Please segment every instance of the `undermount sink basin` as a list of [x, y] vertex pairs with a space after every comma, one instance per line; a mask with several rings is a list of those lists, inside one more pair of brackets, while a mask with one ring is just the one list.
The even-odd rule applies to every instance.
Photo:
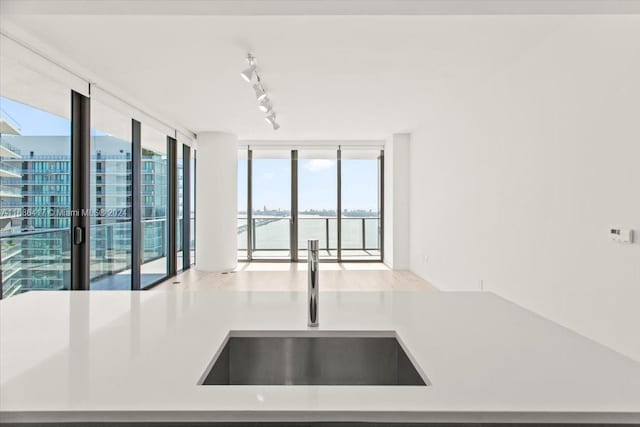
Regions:
[[201, 378], [199, 384], [204, 385], [351, 385], [384, 386], [427, 386], [430, 382], [414, 363], [395, 332], [348, 332], [344, 331], [328, 332], [321, 331], [267, 332], [232, 331], [228, 336]]

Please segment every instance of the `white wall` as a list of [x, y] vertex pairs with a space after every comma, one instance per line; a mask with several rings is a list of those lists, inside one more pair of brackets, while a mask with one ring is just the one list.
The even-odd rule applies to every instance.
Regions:
[[510, 300], [554, 320], [640, 361], [640, 244], [622, 245], [608, 241], [607, 231], [610, 226], [628, 227], [640, 232], [640, 26], [627, 16], [595, 26], [586, 22], [554, 34], [530, 50], [489, 80], [479, 80], [473, 89], [431, 102], [438, 105], [411, 137], [411, 269], [444, 290], [477, 289], [481, 286]]
[[228, 271], [234, 269], [237, 264], [237, 136], [220, 132], [204, 132], [198, 134], [198, 145], [196, 171], [196, 269], [206, 271]]

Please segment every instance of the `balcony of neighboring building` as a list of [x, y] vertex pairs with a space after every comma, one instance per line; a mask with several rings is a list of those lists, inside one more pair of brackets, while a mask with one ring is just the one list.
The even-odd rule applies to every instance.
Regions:
[[5, 198], [22, 198], [22, 192], [20, 186], [13, 185], [2, 182], [0, 186], [0, 198], [4, 199]]
[[5, 159], [9, 158], [13, 159], [17, 159], [21, 158], [21, 153], [18, 148], [6, 141], [5, 135], [20, 135], [20, 125], [7, 113], [4, 110], [0, 109], [0, 157]]
[[0, 108], [0, 134], [7, 135], [21, 135], [20, 126], [5, 110]]
[[22, 174], [21, 169], [15, 166], [11, 165], [4, 161], [0, 161], [0, 178], [21, 178]]

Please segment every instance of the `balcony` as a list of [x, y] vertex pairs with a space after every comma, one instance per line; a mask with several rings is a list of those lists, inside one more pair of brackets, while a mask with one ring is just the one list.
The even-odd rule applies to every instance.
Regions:
[[0, 188], [0, 197], [5, 198], [21, 198], [22, 196], [22, 192], [19, 186], [18, 187], [14, 186], [11, 186], [3, 183], [3, 184]]
[[[0, 157], [7, 159], [21, 159], [21, 151], [16, 147], [8, 142], [7, 142], [5, 138], [0, 137]], [[0, 126], [7, 124], [4, 119], [0, 119]], [[0, 132], [1, 134], [7, 134], [4, 132]]]
[[[252, 221], [252, 259], [278, 259], [287, 260], [291, 258], [290, 241], [291, 232], [293, 225], [290, 217], [273, 217], [253, 216]], [[342, 217], [342, 243], [341, 254], [342, 260], [379, 260], [381, 255], [380, 246], [380, 217]], [[307, 239], [315, 239], [319, 240], [321, 251], [321, 257], [325, 259], [337, 259], [338, 254], [337, 235], [337, 217], [303, 217], [298, 219], [298, 259], [306, 258]], [[239, 259], [246, 258], [247, 248], [247, 217], [238, 217], [238, 226], [237, 230]]]
[[22, 171], [20, 168], [10, 165], [6, 162], [0, 162], [0, 177], [7, 178], [21, 178], [22, 176]]
[[2, 253], [1, 263], [3, 279], [3, 293], [4, 297], [10, 296], [30, 290], [39, 289], [55, 290], [68, 288], [70, 281], [69, 269], [70, 265], [70, 252], [71, 242], [69, 229], [47, 229], [33, 231], [9, 233], [0, 236], [0, 242]]
[[[62, 229], [48, 229], [8, 233], [0, 235], [1, 263], [4, 284], [3, 293], [5, 297], [36, 289], [45, 289], [49, 290], [68, 289], [70, 281], [70, 257], [71, 237], [69, 228]], [[91, 242], [91, 289], [131, 289], [131, 222], [124, 221], [115, 223], [95, 225], [91, 226], [90, 238]], [[142, 220], [143, 240], [143, 263], [145, 267], [141, 279], [143, 284], [153, 282], [166, 276], [166, 218]]]

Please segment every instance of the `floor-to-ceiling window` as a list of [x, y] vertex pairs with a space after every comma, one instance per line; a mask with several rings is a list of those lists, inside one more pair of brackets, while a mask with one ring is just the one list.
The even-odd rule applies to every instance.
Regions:
[[307, 256], [307, 242], [312, 239], [319, 241], [321, 259], [329, 261], [382, 261], [383, 221], [383, 152], [381, 146], [313, 147], [295, 147], [269, 148], [259, 145], [249, 150], [244, 146], [238, 151], [238, 260], [305, 260]]
[[291, 166], [290, 151], [258, 149], [252, 151], [252, 218], [250, 226], [252, 227], [252, 259], [290, 259], [291, 255], [290, 235], [291, 229]]
[[91, 182], [90, 253], [91, 263], [90, 267], [91, 289], [131, 289], [132, 236], [131, 219], [132, 191], [132, 162], [131, 119], [95, 100], [91, 102], [91, 157], [90, 170]]
[[190, 154], [190, 166], [189, 170], [190, 174], [189, 186], [191, 195], [189, 204], [190, 232], [189, 240], [190, 254], [190, 260], [191, 264], [195, 264], [196, 260], [196, 219], [195, 215], [196, 197], [196, 160], [197, 150], [192, 148]]
[[381, 253], [381, 225], [380, 150], [347, 148], [341, 150], [341, 205], [342, 210], [341, 229], [341, 255], [343, 260], [361, 260], [380, 259]]
[[19, 75], [7, 76], [23, 78], [19, 85], [12, 86], [9, 81], [2, 85], [3, 91], [0, 95], [0, 242], [2, 285], [1, 295], [6, 298], [29, 290], [47, 290], [70, 289], [70, 226], [71, 178], [70, 135], [71, 129], [70, 90], [45, 79], [29, 79], [29, 72]]
[[[0, 71], [0, 298], [7, 298], [31, 290], [135, 289], [148, 287], [167, 277], [175, 262], [178, 269], [187, 268], [195, 258], [195, 150], [186, 150], [179, 143], [174, 170], [167, 160], [168, 135], [176, 136], [181, 132], [172, 129], [80, 77], [45, 60], [38, 54], [1, 36]], [[169, 209], [169, 200], [176, 203], [176, 216]], [[171, 228], [166, 222], [171, 212]], [[181, 134], [190, 142], [192, 136]], [[191, 258], [184, 256], [187, 247]]]
[[184, 248], [183, 239], [183, 222], [185, 217], [184, 212], [184, 195], [185, 191], [184, 186], [184, 167], [183, 144], [178, 141], [176, 153], [177, 155], [177, 176], [176, 199], [177, 203], [176, 212], [176, 258], [177, 270], [182, 270], [184, 267], [183, 252]]
[[298, 259], [306, 259], [307, 253], [307, 242], [311, 239], [319, 239], [320, 251], [320, 257], [324, 259], [337, 259], [337, 240], [337, 149], [321, 149], [298, 150]]
[[142, 138], [141, 181], [142, 238], [141, 243], [142, 262], [141, 271], [141, 288], [145, 288], [167, 276], [167, 264], [168, 234], [167, 220], [168, 202], [168, 163], [166, 151], [167, 139], [166, 135], [143, 123], [141, 133]]

